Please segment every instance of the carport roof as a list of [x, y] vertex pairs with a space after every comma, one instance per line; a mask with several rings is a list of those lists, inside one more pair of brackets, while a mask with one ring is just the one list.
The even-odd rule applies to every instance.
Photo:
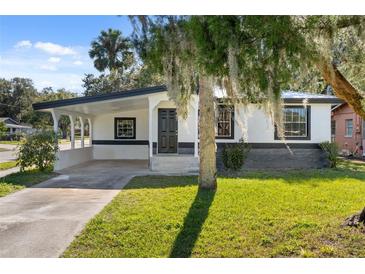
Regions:
[[86, 96], [60, 100], [43, 102], [33, 104], [33, 110], [41, 110], [59, 107], [88, 103], [116, 99], [137, 96], [144, 95], [161, 92], [167, 91], [165, 84], [160, 86], [156, 86], [144, 88], [134, 89], [103, 94], [90, 96]]

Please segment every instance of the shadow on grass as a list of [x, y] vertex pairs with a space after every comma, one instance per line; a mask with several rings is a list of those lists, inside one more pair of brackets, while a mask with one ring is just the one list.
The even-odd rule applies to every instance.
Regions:
[[124, 188], [124, 190], [129, 189], [160, 189], [174, 187], [182, 187], [198, 185], [198, 181], [197, 176], [171, 176], [149, 175], [151, 176], [146, 176], [134, 177]]
[[311, 181], [327, 182], [340, 179], [352, 179], [365, 180], [365, 164], [352, 163], [348, 161], [341, 161], [337, 168], [308, 169], [303, 169], [297, 170], [293, 169], [285, 170], [253, 170], [227, 171], [222, 171], [218, 174], [220, 178], [231, 178], [254, 179], [264, 180], [279, 179], [283, 180], [283, 182], [291, 184], [298, 184], [307, 183]]
[[174, 258], [183, 258], [190, 257], [195, 244], [198, 237], [202, 229], [202, 227], [209, 213], [209, 209], [214, 199], [215, 191], [209, 190], [205, 190], [199, 189], [186, 217], [185, 216], [183, 227], [179, 233], [175, 240], [169, 257]]

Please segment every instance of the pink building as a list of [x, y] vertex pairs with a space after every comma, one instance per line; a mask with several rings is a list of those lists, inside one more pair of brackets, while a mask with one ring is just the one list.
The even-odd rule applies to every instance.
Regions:
[[343, 103], [333, 108], [332, 111], [331, 128], [332, 140], [336, 142], [339, 146], [341, 154], [346, 155], [365, 156], [365, 150], [364, 152], [365, 142], [365, 123], [363, 119], [358, 115], [354, 111], [347, 103]]

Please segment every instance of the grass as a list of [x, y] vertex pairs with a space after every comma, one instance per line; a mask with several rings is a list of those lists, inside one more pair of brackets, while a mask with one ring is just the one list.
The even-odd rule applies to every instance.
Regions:
[[85, 228], [64, 253], [63, 257], [365, 257], [365, 233], [360, 229], [341, 228], [341, 224], [346, 217], [365, 207], [365, 165], [343, 162], [339, 168], [332, 169], [278, 172], [251, 172], [229, 176], [219, 176], [218, 181], [218, 188], [216, 192], [198, 191], [196, 177], [160, 177], [156, 176], [136, 177], [98, 215], [87, 224]]
[[3, 170], [9, 169], [15, 167], [16, 165], [16, 161], [9, 161], [5, 162], [0, 162], [0, 171]]
[[0, 198], [14, 192], [36, 184], [51, 178], [57, 174], [48, 171], [42, 172], [38, 170], [34, 169], [22, 172], [13, 173], [4, 177], [0, 178]]

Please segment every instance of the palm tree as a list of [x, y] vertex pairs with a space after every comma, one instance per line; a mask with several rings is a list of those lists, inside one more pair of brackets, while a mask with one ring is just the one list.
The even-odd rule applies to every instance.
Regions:
[[104, 72], [107, 68], [112, 75], [116, 75], [118, 72], [122, 74], [124, 70], [128, 69], [133, 65], [134, 61], [134, 55], [132, 49], [132, 43], [128, 38], [124, 38], [119, 30], [114, 30], [109, 28], [107, 31], [101, 31], [100, 35], [91, 43], [91, 48], [89, 52], [89, 56], [94, 60], [94, 66], [99, 72]]

